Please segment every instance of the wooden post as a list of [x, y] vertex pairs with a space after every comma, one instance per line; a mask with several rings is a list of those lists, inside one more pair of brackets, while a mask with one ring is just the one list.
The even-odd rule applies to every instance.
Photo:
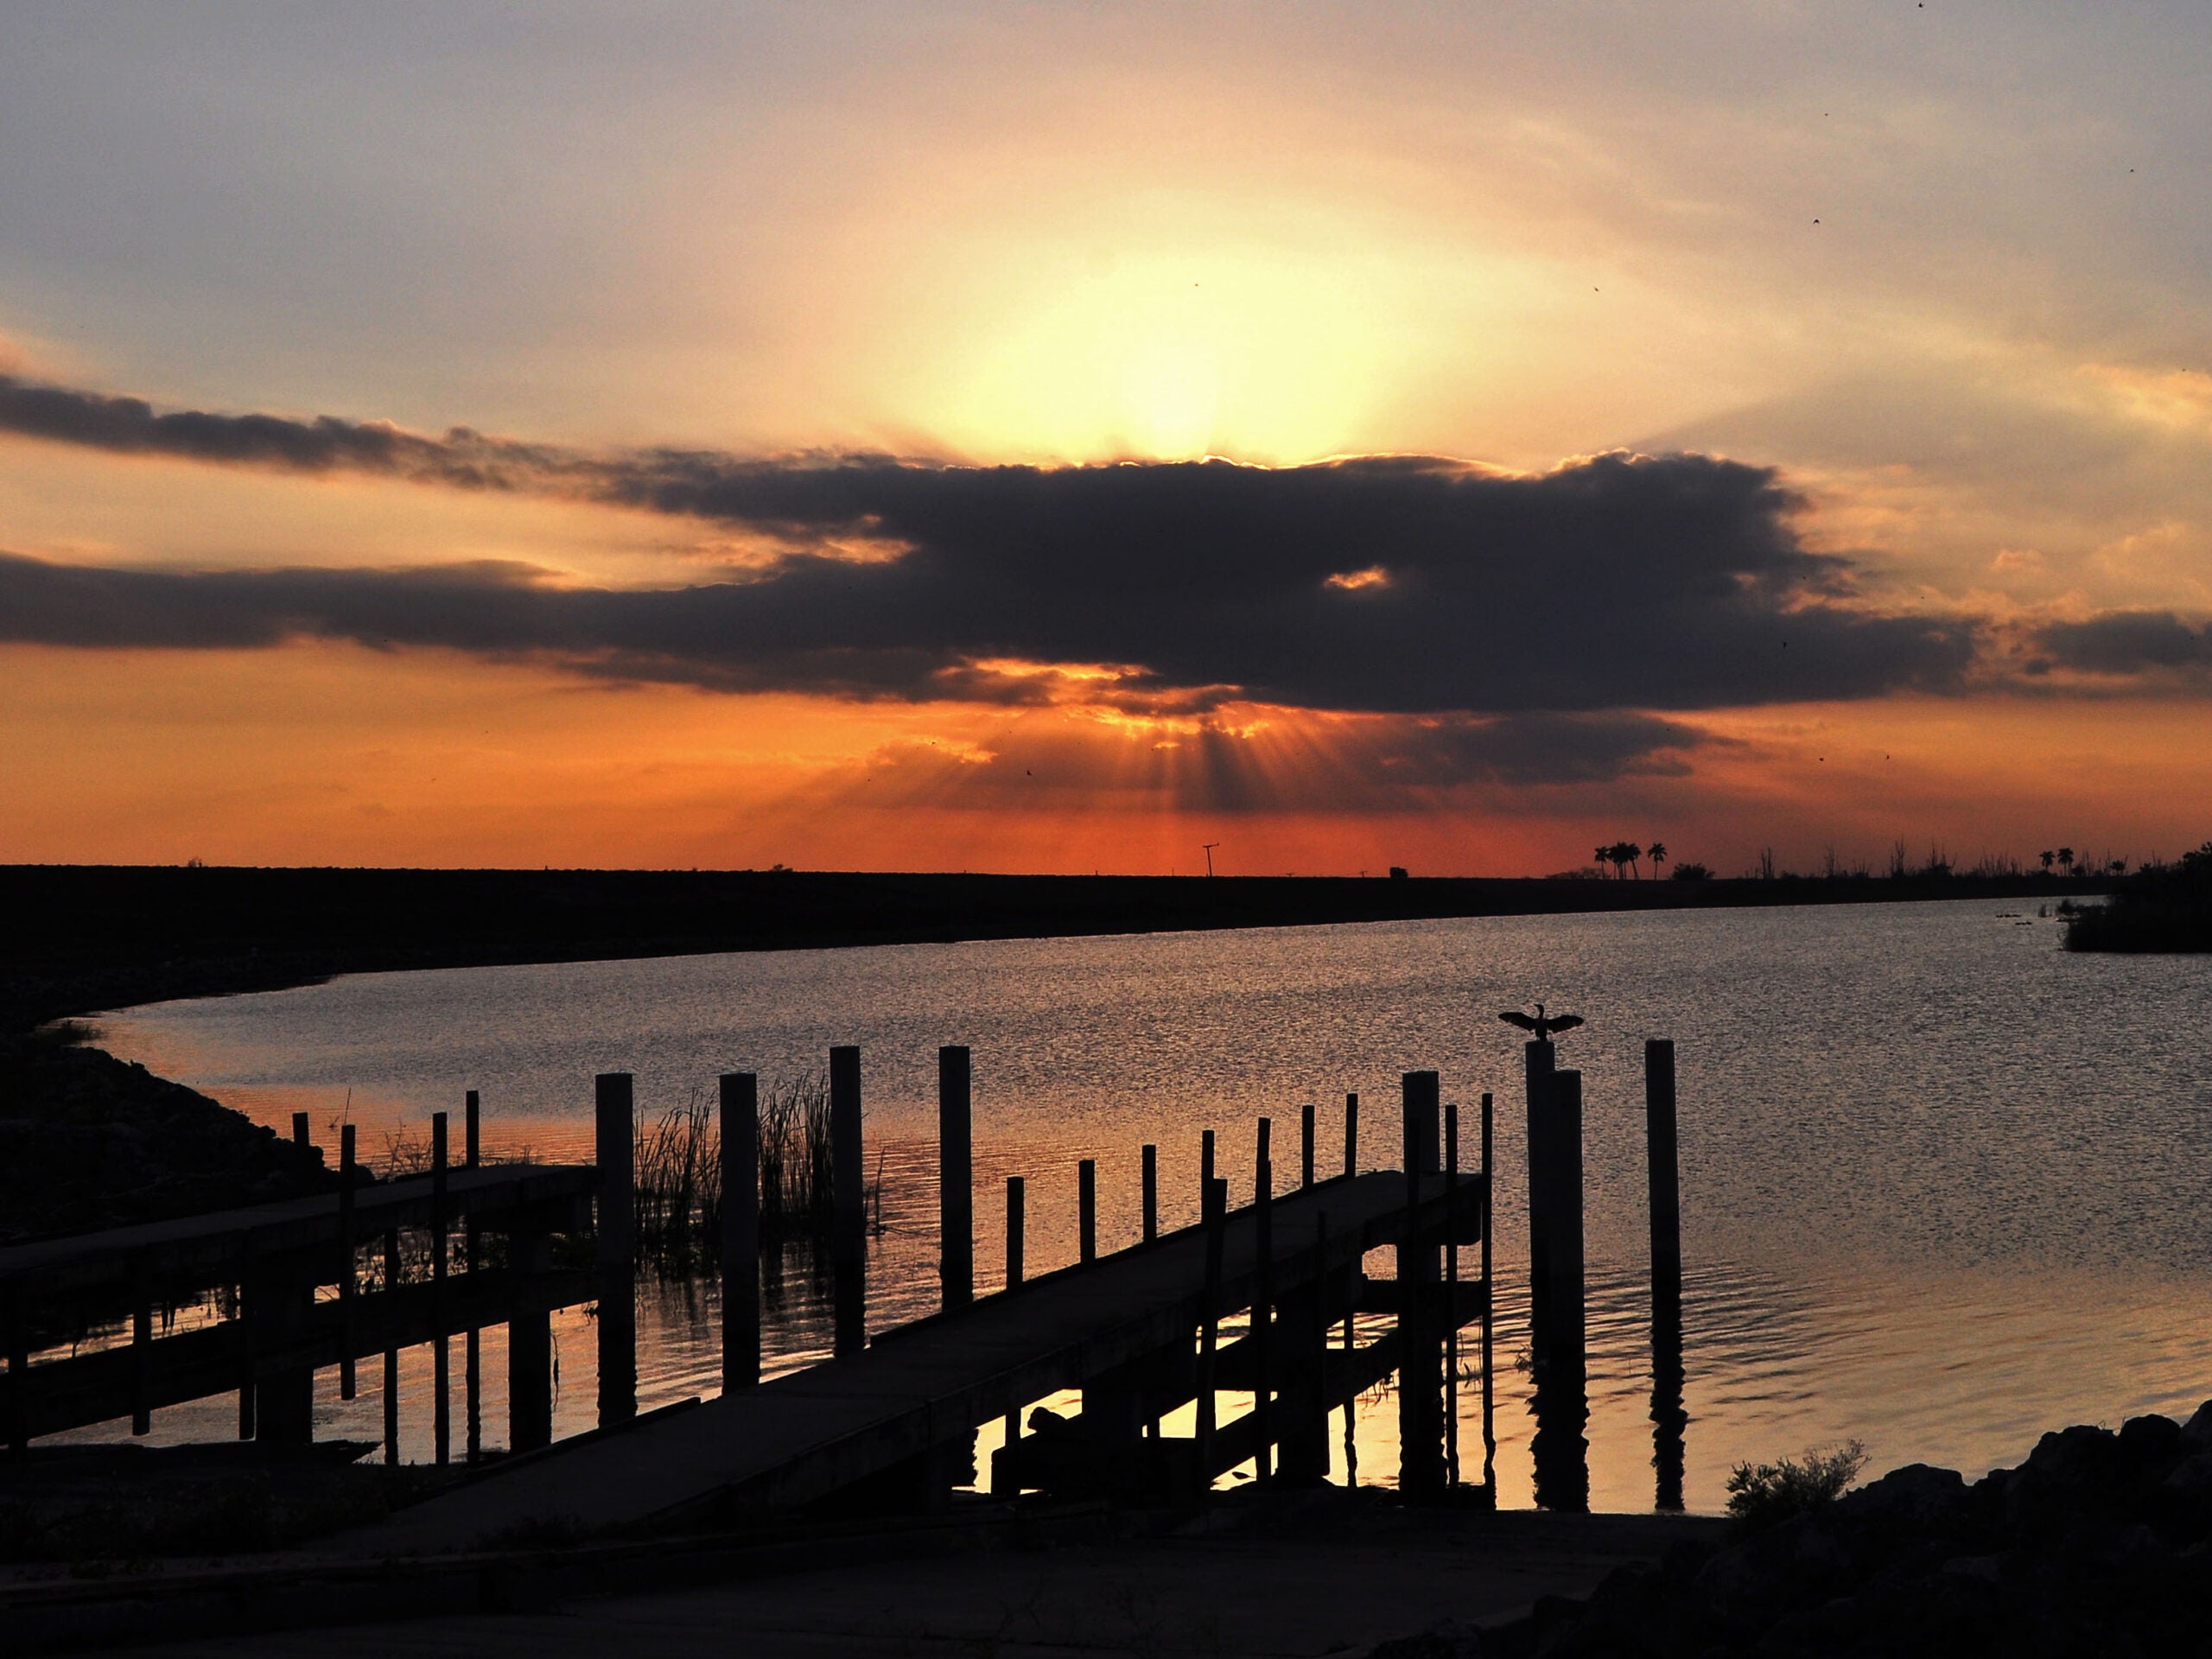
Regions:
[[509, 1265], [515, 1280], [515, 1301], [509, 1310], [508, 1337], [510, 1446], [517, 1452], [542, 1448], [551, 1442], [551, 1345], [550, 1311], [537, 1300], [538, 1279], [551, 1268], [551, 1243], [545, 1231], [510, 1232], [508, 1242]]
[[1555, 1065], [1554, 1046], [1548, 1039], [1524, 1044], [1529, 1261], [1530, 1357], [1534, 1373], [1539, 1379], [1549, 1362], [1552, 1341], [1550, 1201], [1553, 1186], [1552, 1120], [1548, 1106]]
[[1083, 1159], [1078, 1163], [1078, 1212], [1079, 1261], [1086, 1264], [1095, 1262], [1096, 1255], [1096, 1166], [1095, 1159]]
[[1155, 1144], [1147, 1143], [1141, 1148], [1141, 1213], [1143, 1242], [1148, 1245], [1158, 1239], [1158, 1149]]
[[1249, 1310], [1249, 1327], [1254, 1346], [1254, 1416], [1257, 1431], [1255, 1469], [1255, 1479], [1264, 1483], [1272, 1478], [1275, 1415], [1273, 1408], [1272, 1342], [1274, 1307], [1272, 1236], [1272, 1165], [1263, 1155], [1256, 1166], [1255, 1209], [1255, 1268], [1254, 1300]]
[[132, 1348], [133, 1357], [131, 1434], [136, 1437], [150, 1433], [150, 1412], [151, 1284], [147, 1259], [142, 1255], [135, 1266], [132, 1300]]
[[1359, 1096], [1357, 1092], [1347, 1092], [1345, 1107], [1344, 1144], [1344, 1175], [1350, 1177], [1357, 1174], [1357, 1154], [1358, 1134]]
[[450, 1463], [449, 1346], [444, 1326], [448, 1249], [448, 1116], [444, 1111], [432, 1114], [432, 1167], [431, 1260], [433, 1336], [433, 1416], [435, 1462], [441, 1466]]
[[966, 1046], [945, 1046], [938, 1051], [941, 1302], [946, 1309], [967, 1306], [974, 1298], [974, 1274], [971, 1054]]
[[242, 1441], [255, 1439], [257, 1432], [257, 1359], [256, 1343], [258, 1298], [249, 1293], [249, 1282], [256, 1274], [256, 1246], [251, 1230], [241, 1237], [236, 1285], [235, 1342], [239, 1378], [237, 1419], [237, 1438]]
[[1684, 1433], [1681, 1241], [1675, 1047], [1670, 1039], [1650, 1039], [1644, 1046], [1650, 1243], [1653, 1371], [1651, 1404], [1656, 1478], [1656, 1508], [1665, 1512], [1683, 1509]]
[[760, 1376], [759, 1130], [757, 1074], [723, 1073], [719, 1079], [721, 1235], [719, 1243], [722, 1312], [722, 1388], [725, 1394], [757, 1385]]
[[1294, 1357], [1285, 1363], [1280, 1402], [1277, 1467], [1281, 1478], [1309, 1483], [1325, 1481], [1328, 1467], [1328, 1406], [1325, 1385], [1332, 1278], [1328, 1267], [1328, 1217], [1325, 1211], [1316, 1216], [1309, 1272], [1301, 1288], [1282, 1298], [1282, 1317], [1276, 1326]]
[[1262, 1116], [1257, 1119], [1255, 1175], [1255, 1203], [1258, 1202], [1261, 1195], [1271, 1182], [1271, 1118]]
[[355, 1227], [357, 1165], [356, 1127], [347, 1122], [340, 1129], [340, 1242], [341, 1270], [339, 1281], [341, 1335], [340, 1398], [349, 1402], [357, 1397], [358, 1383], [353, 1338], [358, 1287], [357, 1239]]
[[1402, 1141], [1408, 1205], [1405, 1238], [1397, 1249], [1401, 1379], [1399, 1399], [1401, 1447], [1400, 1491], [1411, 1500], [1433, 1497], [1443, 1486], [1438, 1345], [1427, 1312], [1438, 1268], [1434, 1240], [1422, 1237], [1419, 1226], [1419, 1205], [1426, 1178], [1436, 1175], [1440, 1160], [1440, 1079], [1434, 1071], [1414, 1071], [1402, 1076]]
[[1493, 1095], [1486, 1090], [1482, 1096], [1481, 1141], [1482, 1207], [1481, 1262], [1483, 1295], [1480, 1347], [1484, 1469], [1484, 1480], [1494, 1509], [1496, 1501], [1493, 1358], [1494, 1281], [1493, 1274]]
[[595, 1078], [595, 1159], [597, 1166], [597, 1266], [600, 1281], [598, 1319], [598, 1422], [603, 1429], [626, 1422], [636, 1415], [634, 1253], [635, 1129], [632, 1076], [612, 1072]]
[[292, 1138], [296, 1147], [304, 1149], [311, 1145], [309, 1121], [309, 1114], [304, 1111], [296, 1111], [292, 1114]]
[[1198, 1491], [1202, 1493], [1211, 1486], [1217, 1408], [1214, 1387], [1219, 1320], [1222, 1313], [1227, 1182], [1209, 1178], [1202, 1191], [1202, 1224], [1205, 1243], [1198, 1351], [1196, 1367], [1194, 1447], [1197, 1459]]
[[[399, 1354], [397, 1345], [387, 1345], [383, 1355], [382, 1382], [382, 1410], [385, 1464], [397, 1466], [400, 1461], [399, 1419]], [[395, 1293], [402, 1280], [400, 1236], [397, 1229], [387, 1229], [383, 1238], [383, 1288], [385, 1310], [390, 1311], [397, 1302]]]
[[[1024, 1276], [1025, 1181], [1020, 1176], [1007, 1177], [1006, 1186], [1005, 1287], [1009, 1293], [1022, 1283]], [[1014, 1452], [1021, 1434], [1020, 1408], [1023, 1402], [1013, 1401], [1003, 1420], [1003, 1447], [994, 1467], [993, 1491], [995, 1496], [1016, 1497], [1021, 1488], [1014, 1474]]]
[[1581, 1076], [1577, 1071], [1554, 1070], [1548, 1078], [1546, 1210], [1548, 1240], [1547, 1272], [1550, 1333], [1548, 1357], [1535, 1374], [1536, 1427], [1532, 1441], [1536, 1502], [1542, 1507], [1571, 1512], [1586, 1511], [1588, 1500], [1586, 1371], [1585, 1341], [1581, 1151]]
[[1202, 1212], [1205, 1195], [1211, 1189], [1211, 1184], [1215, 1178], [1216, 1154], [1216, 1132], [1210, 1128], [1202, 1131], [1201, 1146], [1201, 1198]]
[[[481, 1367], [480, 1330], [472, 1319], [464, 1336], [466, 1459], [472, 1465], [480, 1461], [482, 1454], [481, 1424]], [[465, 1092], [464, 1142], [464, 1166], [471, 1171], [480, 1166], [480, 1105], [479, 1090], [470, 1090]], [[465, 1222], [464, 1266], [472, 1276], [480, 1268], [481, 1230], [472, 1209]]]
[[865, 1271], [866, 1199], [860, 1055], [858, 1046], [839, 1046], [830, 1050], [830, 1068], [835, 1281], [835, 1354], [842, 1357], [861, 1352], [866, 1346]]
[[1314, 1184], [1316, 1169], [1315, 1141], [1316, 1136], [1316, 1105], [1308, 1101], [1301, 1108], [1301, 1144], [1300, 1188], [1309, 1188]]
[[1459, 1356], [1459, 1284], [1460, 1192], [1459, 1189], [1459, 1107], [1455, 1101], [1443, 1105], [1444, 1166], [1446, 1181], [1446, 1234], [1444, 1256], [1446, 1326], [1442, 1404], [1446, 1485], [1453, 1488], [1460, 1484], [1457, 1382]]

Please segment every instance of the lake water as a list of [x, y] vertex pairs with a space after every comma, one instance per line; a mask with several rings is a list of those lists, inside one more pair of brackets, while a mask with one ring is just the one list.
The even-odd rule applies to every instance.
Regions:
[[[1560, 1049], [1585, 1074], [1593, 1504], [1637, 1510], [1652, 1503], [1641, 1061], [1645, 1037], [1672, 1036], [1679, 1050], [1690, 1506], [1719, 1509], [1730, 1465], [1857, 1436], [1878, 1469], [1919, 1459], [1976, 1472], [2022, 1457], [2044, 1427], [2193, 1408], [2212, 1392], [2212, 959], [2067, 956], [2055, 921], [2014, 915], [2018, 903], [1967, 902], [1466, 920], [754, 954], [356, 976], [317, 988], [133, 1009], [101, 1019], [109, 1047], [277, 1126], [305, 1109], [329, 1145], [341, 1116], [362, 1126], [364, 1155], [480, 1089], [488, 1151], [588, 1157], [593, 1074], [632, 1071], [645, 1116], [709, 1091], [721, 1071], [756, 1070], [766, 1084], [819, 1071], [830, 1044], [862, 1046], [870, 1167], [884, 1171], [887, 1228], [870, 1262], [873, 1325], [925, 1311], [935, 1294], [934, 1079], [938, 1044], [974, 1049], [979, 1277], [995, 1281], [1005, 1174], [1027, 1177], [1031, 1271], [1072, 1259], [1077, 1160], [1100, 1160], [1103, 1249], [1135, 1236], [1139, 1145], [1160, 1145], [1165, 1223], [1196, 1217], [1198, 1133], [1217, 1128], [1232, 1192], [1249, 1190], [1254, 1119], [1272, 1115], [1286, 1183], [1302, 1102], [1322, 1103], [1321, 1165], [1336, 1164], [1344, 1092], [1363, 1096], [1363, 1165], [1395, 1162], [1399, 1073], [1435, 1068], [1471, 1132], [1481, 1090], [1497, 1093], [1500, 1496], [1529, 1502], [1525, 1234], [1519, 1038], [1495, 1013], [1542, 1001], [1589, 1019]], [[720, 1310], [707, 1287], [641, 1292], [641, 1404], [715, 1391]], [[772, 1369], [808, 1362], [828, 1343], [827, 1316], [798, 1262], [768, 1324]], [[589, 1325], [575, 1312], [561, 1318], [562, 1433], [589, 1426]], [[1378, 1396], [1354, 1414], [1358, 1479], [1391, 1478], [1395, 1411]], [[320, 1433], [377, 1437], [374, 1365], [364, 1365], [363, 1399], [342, 1406], [323, 1377]], [[404, 1376], [410, 1455], [427, 1445], [427, 1358], [413, 1352]], [[214, 1402], [159, 1414], [165, 1437], [207, 1431], [230, 1408]], [[488, 1376], [504, 1375], [497, 1332], [486, 1333]], [[502, 1440], [504, 1410], [487, 1410], [486, 1442]]]

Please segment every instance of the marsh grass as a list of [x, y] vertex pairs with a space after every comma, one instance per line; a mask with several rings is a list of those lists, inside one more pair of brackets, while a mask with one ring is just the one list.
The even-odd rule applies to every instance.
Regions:
[[1868, 1453], [1863, 1443], [1853, 1440], [1825, 1448], [1808, 1448], [1801, 1459], [1784, 1459], [1772, 1465], [1736, 1464], [1727, 1483], [1729, 1515], [1746, 1530], [1762, 1530], [1834, 1500], [1849, 1487], [1866, 1465]]
[[[636, 1133], [634, 1220], [637, 1264], [665, 1278], [683, 1279], [715, 1269], [723, 1204], [721, 1143], [716, 1109], [708, 1093], [695, 1090], [682, 1103], [639, 1127]], [[830, 1101], [826, 1072], [779, 1080], [763, 1092], [760, 1105], [760, 1231], [764, 1251], [779, 1251], [785, 1244], [826, 1245], [835, 1220]], [[376, 1173], [385, 1179], [426, 1174], [431, 1168], [430, 1140], [420, 1130], [404, 1125], [387, 1135]], [[883, 1161], [880, 1152], [874, 1175], [863, 1192], [873, 1232], [882, 1232]], [[405, 1242], [404, 1277], [427, 1269], [427, 1249], [410, 1236]], [[570, 1240], [563, 1259], [588, 1260]]]

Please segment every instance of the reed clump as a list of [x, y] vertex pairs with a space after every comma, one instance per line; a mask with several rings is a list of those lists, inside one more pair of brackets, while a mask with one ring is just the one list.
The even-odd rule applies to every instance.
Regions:
[[[716, 1262], [722, 1215], [721, 1147], [716, 1115], [704, 1096], [697, 1091], [639, 1132], [636, 1158], [635, 1222], [638, 1263], [670, 1278], [710, 1270]], [[764, 1249], [779, 1249], [787, 1244], [827, 1245], [835, 1214], [829, 1084], [824, 1072], [779, 1080], [763, 1091], [760, 1104], [759, 1160], [760, 1234]], [[880, 1169], [864, 1193], [864, 1205], [881, 1228]]]

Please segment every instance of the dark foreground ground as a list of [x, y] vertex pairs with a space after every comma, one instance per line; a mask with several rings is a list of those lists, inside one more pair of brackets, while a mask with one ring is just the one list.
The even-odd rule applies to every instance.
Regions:
[[906, 942], [1192, 930], [1483, 916], [1999, 897], [2053, 898], [2082, 891], [2082, 883], [2047, 877], [1616, 880], [1424, 878], [1092, 877], [770, 872], [452, 871], [0, 866], [0, 1030], [155, 1000], [282, 988], [349, 972]]
[[1610, 1571], [1630, 1561], [1657, 1561], [1675, 1544], [1712, 1537], [1718, 1523], [1697, 1518], [1414, 1511], [1334, 1492], [1201, 1515], [1178, 1524], [1099, 1538], [1010, 1532], [946, 1553], [921, 1548], [902, 1559], [870, 1556], [874, 1544], [823, 1542], [810, 1560], [779, 1560], [772, 1570], [734, 1572], [721, 1583], [543, 1605], [508, 1611], [239, 1636], [137, 1649], [181, 1658], [221, 1653], [268, 1659], [330, 1659], [393, 1654], [592, 1659], [631, 1653], [665, 1659], [1043, 1659], [1043, 1656], [1308, 1656], [1361, 1654], [1394, 1636], [1454, 1620], [1510, 1621], [1542, 1597], [1586, 1594]]

